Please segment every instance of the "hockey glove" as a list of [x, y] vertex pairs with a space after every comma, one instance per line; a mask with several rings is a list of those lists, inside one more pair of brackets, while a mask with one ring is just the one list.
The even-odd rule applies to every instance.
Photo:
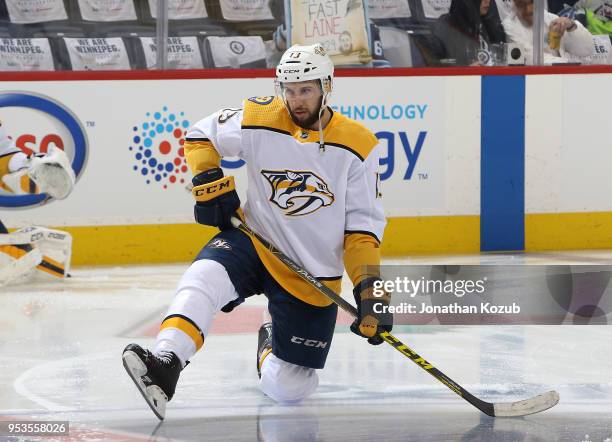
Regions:
[[222, 230], [232, 228], [230, 218], [240, 206], [240, 201], [235, 189], [234, 179], [233, 176], [225, 177], [221, 168], [214, 168], [196, 175], [192, 180], [193, 186], [192, 193], [196, 201], [194, 209], [194, 213], [196, 221], [201, 224], [217, 227]]
[[2, 181], [5, 186], [16, 195], [33, 194], [43, 192], [57, 199], [65, 199], [71, 192], [75, 183], [75, 175], [69, 160], [65, 152], [59, 148], [52, 146], [47, 153], [41, 153], [33, 154], [26, 158], [24, 157], [21, 165], [17, 167], [17, 170], [2, 177]]
[[373, 345], [378, 345], [384, 341], [378, 334], [384, 331], [391, 332], [393, 325], [393, 314], [386, 312], [391, 300], [389, 293], [383, 292], [381, 296], [377, 296], [373, 287], [375, 282], [381, 279], [377, 277], [371, 277], [365, 279], [353, 288], [353, 293], [356, 301], [358, 313], [357, 317], [351, 325], [350, 328], [352, 332], [360, 336], [367, 338], [369, 343]]

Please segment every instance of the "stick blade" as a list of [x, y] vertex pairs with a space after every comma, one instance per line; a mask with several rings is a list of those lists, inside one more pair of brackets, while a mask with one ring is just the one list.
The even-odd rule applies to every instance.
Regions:
[[555, 390], [524, 400], [511, 403], [500, 403], [494, 404], [494, 415], [497, 417], [516, 417], [528, 415], [544, 411], [556, 405], [559, 401], [559, 395]]

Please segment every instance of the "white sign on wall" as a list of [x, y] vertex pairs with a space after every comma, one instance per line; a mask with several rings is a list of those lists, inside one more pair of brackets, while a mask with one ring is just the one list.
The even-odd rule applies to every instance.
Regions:
[[[18, 88], [45, 95], [59, 102], [73, 113], [85, 130], [88, 142], [87, 159], [74, 192], [68, 199], [41, 206], [9, 210], [1, 217], [9, 226], [36, 223], [52, 225], [111, 225], [192, 222], [193, 198], [185, 189], [191, 178], [182, 147], [186, 131], [200, 119], [219, 109], [240, 106], [244, 97], [274, 95], [273, 79], [269, 78], [248, 79], [40, 82], [3, 84], [3, 91]], [[408, 77], [378, 78], [336, 78], [332, 103], [339, 112], [355, 119], [376, 133], [386, 152], [380, 166], [384, 206], [389, 216], [409, 216], [478, 213], [479, 146], [478, 141], [479, 77]], [[47, 124], [43, 113], [31, 128], [32, 118], [8, 111], [7, 130], [17, 136], [40, 129], [35, 135], [37, 140], [57, 130]], [[242, 161], [226, 158], [222, 162], [227, 174], [234, 174], [242, 199], [247, 183], [246, 169]], [[207, 99], [194, 101], [194, 94]], [[458, 139], [465, 147], [455, 145]]]
[[612, 211], [612, 176], [610, 169], [612, 162], [612, 151], [608, 134], [609, 123], [609, 104], [612, 98], [612, 91], [609, 86], [612, 76], [604, 74], [566, 75], [528, 76], [526, 83], [527, 92], [525, 136], [525, 180], [525, 209], [527, 213], [560, 213], [605, 212]]
[[[200, 69], [204, 67], [197, 37], [168, 37], [167, 49], [168, 53], [168, 60], [167, 69]], [[157, 39], [154, 37], [140, 37], [140, 39], [145, 57], [146, 65], [146, 69], [154, 69], [156, 65], [157, 49]]]
[[134, 0], [78, 0], [78, 6], [83, 20], [92, 21], [108, 22], [136, 20], [137, 17], [134, 4]]
[[130, 63], [125, 44], [122, 38], [117, 37], [111, 38], [64, 38], [71, 64], [73, 70], [130, 70]]
[[21, 24], [32, 23], [36, 23], [59, 20], [67, 20], [67, 14], [63, 0], [6, 0], [6, 5], [11, 23]]
[[[203, 18], [207, 17], [207, 12], [205, 6], [204, 0], [168, 0], [167, 3], [168, 15], [168, 19], [174, 20], [189, 19]], [[158, 0], [148, 0], [149, 8], [153, 18], [157, 18], [157, 6]]]
[[409, 4], [407, 0], [370, 0], [367, 2], [368, 8], [368, 12], [369, 18], [374, 19], [399, 18], [410, 18], [412, 15]]
[[451, 0], [422, 0], [422, 4], [424, 12], [425, 18], [436, 19], [443, 15], [448, 13], [450, 9], [451, 4]]
[[5, 71], [55, 71], [50, 44], [48, 38], [30, 38], [8, 39], [3, 39], [0, 39], [0, 70]]
[[265, 0], [220, 0], [219, 2], [221, 9], [222, 15], [225, 20], [239, 22], [243, 21], [264, 20], [272, 20], [273, 18], [268, 2]]

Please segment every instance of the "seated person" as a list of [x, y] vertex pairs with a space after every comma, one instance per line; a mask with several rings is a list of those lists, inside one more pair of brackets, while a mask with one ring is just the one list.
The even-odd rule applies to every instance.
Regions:
[[[283, 0], [270, 0], [270, 9], [275, 20], [282, 22], [274, 32], [272, 42], [267, 42], [268, 50], [267, 61], [268, 67], [275, 67], [278, 63], [282, 54], [287, 50], [287, 29], [285, 23], [285, 9]], [[370, 46], [372, 54], [372, 61], [370, 66], [357, 66], [360, 67], [390, 67], [390, 63], [385, 58], [378, 28], [371, 20], [367, 20], [370, 27]], [[352, 45], [351, 37], [349, 31], [344, 31], [339, 38], [340, 50], [350, 52]], [[293, 42], [293, 44], [300, 44], [304, 42]], [[350, 1], [348, 7], [350, 10]]]
[[449, 13], [441, 16], [433, 26], [432, 56], [438, 60], [446, 59], [455, 61], [449, 64], [466, 66], [467, 65], [492, 65], [493, 61], [491, 56], [490, 45], [505, 43], [506, 37], [497, 8], [495, 0], [452, 0]]
[[574, 6], [576, 13], [576, 19], [580, 21], [593, 35], [608, 35], [612, 36], [612, 0], [579, 0]]
[[[545, 40], [543, 45], [544, 59], [544, 64], [563, 63], [569, 62], [563, 55], [570, 54], [582, 57], [587, 57], [592, 55], [594, 51], [593, 39], [588, 31], [582, 24], [567, 17], [560, 17], [544, 10]], [[533, 0], [514, 0], [514, 14], [510, 15], [502, 22], [509, 42], [516, 43], [524, 47], [527, 65], [533, 64], [533, 13], [534, 9]]]
[[549, 12], [553, 12], [560, 16], [567, 17], [578, 21], [583, 25], [594, 35], [608, 35], [612, 37], [612, 0], [572, 0], [567, 3], [561, 3], [564, 7], [561, 9], [555, 6], [555, 10], [551, 10], [551, 3], [549, 0]]

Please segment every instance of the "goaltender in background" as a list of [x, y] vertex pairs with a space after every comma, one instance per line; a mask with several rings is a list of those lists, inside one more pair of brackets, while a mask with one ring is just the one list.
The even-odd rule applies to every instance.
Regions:
[[435, 280], [427, 280], [423, 277], [417, 280], [406, 277], [398, 277], [393, 280], [380, 280], [375, 283], [373, 292], [374, 296], [383, 296], [384, 292], [392, 294], [392, 299], [397, 299], [396, 294], [408, 295], [412, 302], [403, 301], [396, 305], [386, 305], [382, 302], [374, 304], [374, 313], [409, 314], [521, 314], [521, 307], [515, 302], [509, 305], [499, 304], [483, 301], [476, 305], [462, 305], [457, 302], [452, 302], [446, 305], [431, 305], [424, 301], [416, 302], [416, 294], [423, 296], [432, 295], [452, 295], [460, 299], [467, 294], [476, 295], [483, 295], [485, 291], [486, 277], [480, 280], [449, 280], [445, 281]]

